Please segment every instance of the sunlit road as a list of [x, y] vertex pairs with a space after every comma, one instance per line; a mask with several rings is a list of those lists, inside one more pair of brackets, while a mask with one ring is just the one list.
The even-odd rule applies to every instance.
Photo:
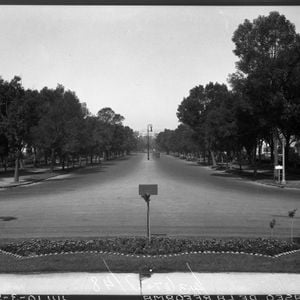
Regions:
[[[63, 179], [56, 178], [39, 184], [0, 191], [0, 216], [8, 216], [16, 218], [9, 221], [0, 221], [0, 238], [57, 237], [93, 237], [111, 235], [144, 235], [146, 223], [146, 204], [138, 194], [138, 184], [147, 183], [157, 183], [159, 195], [150, 197], [151, 233], [174, 235], [221, 236], [270, 236], [269, 222], [276, 218], [274, 236], [288, 236], [290, 232], [290, 219], [286, 216], [289, 210], [300, 207], [300, 190], [286, 190], [259, 185], [233, 178], [224, 177], [208, 168], [198, 166], [194, 163], [180, 160], [171, 156], [161, 155], [160, 159], [147, 159], [146, 154], [135, 154], [126, 159], [109, 162], [100, 168], [82, 169], [71, 176]], [[294, 219], [294, 236], [300, 236], [300, 225], [299, 210]]]

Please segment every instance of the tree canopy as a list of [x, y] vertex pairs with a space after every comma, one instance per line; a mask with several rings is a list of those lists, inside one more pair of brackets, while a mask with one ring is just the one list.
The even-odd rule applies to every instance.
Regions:
[[[296, 33], [295, 26], [283, 15], [277, 12], [270, 12], [269, 16], [259, 16], [252, 21], [247, 20], [240, 24], [233, 34], [232, 40], [235, 47], [233, 51], [239, 60], [236, 63], [236, 72], [229, 75], [228, 80], [231, 90], [224, 84], [210, 82], [205, 85], [200, 84], [192, 88], [189, 93], [178, 106], [177, 115], [179, 121], [193, 131], [192, 139], [197, 145], [197, 150], [205, 155], [210, 152], [213, 163], [217, 154], [224, 154], [231, 159], [235, 157], [241, 158], [244, 154], [248, 155], [249, 162], [255, 166], [257, 152], [257, 148], [261, 146], [263, 141], [271, 147], [271, 153], [275, 155], [278, 148], [278, 139], [284, 137], [286, 141], [285, 148], [285, 153], [288, 158], [290, 144], [300, 136], [300, 35]], [[170, 142], [173, 138], [177, 129], [173, 131], [167, 130], [158, 135], [157, 141], [163, 150], [170, 151], [176, 151], [176, 145]]]
[[85, 103], [81, 103], [74, 91], [68, 90], [60, 84], [54, 89], [46, 87], [39, 91], [35, 90], [25, 90], [21, 83], [21, 78], [16, 76], [9, 82], [0, 78], [0, 156], [5, 168], [8, 160], [15, 159], [15, 181], [19, 181], [19, 174], [20, 160], [26, 152], [33, 155], [35, 164], [44, 155], [44, 163], [48, 163], [49, 156], [52, 171], [58, 157], [63, 168], [70, 158], [73, 160], [81, 156], [89, 156], [91, 163], [95, 156], [99, 157], [106, 153], [106, 159], [118, 153], [129, 152], [136, 148], [137, 138], [132, 129], [127, 126], [123, 126], [124, 117], [116, 113], [109, 107], [102, 108], [95, 117], [90, 113]]

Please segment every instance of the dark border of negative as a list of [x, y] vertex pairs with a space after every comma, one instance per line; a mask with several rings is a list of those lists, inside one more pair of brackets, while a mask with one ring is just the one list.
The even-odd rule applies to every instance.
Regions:
[[274, 6], [281, 6], [300, 5], [300, 0], [0, 0], [0, 5], [183, 5], [188, 5], [190, 6], [195, 5], [199, 6], [203, 5], [218, 5], [222, 6], [235, 5], [237, 6], [242, 5]]

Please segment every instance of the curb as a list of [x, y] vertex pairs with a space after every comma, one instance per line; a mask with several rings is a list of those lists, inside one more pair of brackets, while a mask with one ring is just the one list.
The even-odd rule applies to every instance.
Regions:
[[135, 258], [164, 258], [180, 256], [184, 255], [201, 254], [225, 254], [246, 255], [262, 257], [271, 258], [273, 259], [292, 254], [300, 252], [300, 249], [293, 250], [285, 252], [280, 253], [275, 255], [268, 255], [257, 253], [238, 252], [230, 251], [202, 251], [184, 252], [172, 254], [149, 255], [143, 254], [138, 255], [136, 254], [126, 254], [118, 252], [104, 251], [80, 251], [60, 252], [50, 253], [35, 255], [27, 256], [23, 256], [2, 250], [0, 248], [0, 253], [5, 255], [12, 256], [16, 258], [21, 260], [35, 258], [51, 256], [77, 254], [105, 254], [119, 256], [123, 256]]
[[274, 183], [266, 183], [255, 181], [253, 182], [255, 183], [266, 186], [270, 186], [279, 188], [283, 189], [287, 189], [300, 190], [300, 187], [296, 187], [285, 185], [278, 184]]
[[5, 189], [14, 188], [16, 187], [29, 185], [37, 183], [48, 180], [50, 178], [52, 178], [60, 175], [62, 174], [56, 174], [51, 176], [50, 176], [46, 178], [33, 180], [27, 182], [23, 182], [9, 185], [5, 185], [1, 186], [0, 184], [0, 189]]
[[204, 166], [200, 164], [199, 166], [203, 168], [207, 168], [216, 172], [218, 172], [226, 174], [232, 174], [237, 175], [239, 179], [243, 180], [244, 182], [261, 185], [266, 186], [276, 187], [278, 188], [285, 189], [300, 190], [300, 185], [299, 187], [289, 186], [287, 184], [285, 185], [273, 183], [266, 183], [255, 180], [252, 180], [246, 177], [246, 178], [241, 176], [238, 174], [233, 172], [233, 173], [228, 172], [225, 170], [218, 170], [209, 166]]
[[[14, 187], [24, 186], [41, 182], [46, 181], [51, 178], [52, 178], [63, 175], [65, 174], [53, 174], [55, 175], [51, 175], [46, 178], [38, 179], [35, 180], [35, 179], [25, 182], [13, 183], [14, 184], [4, 185], [0, 185], [0, 190], [3, 189], [16, 188]], [[77, 170], [81, 168], [91, 169], [95, 167], [97, 167], [97, 165], [93, 166], [91, 166], [81, 167], [77, 168]], [[103, 165], [98, 165], [101, 166]], [[69, 172], [72, 173], [74, 172]], [[68, 174], [67, 172], [66, 174]]]
[[[255, 180], [252, 180], [248, 178], [244, 178], [244, 177], [239, 176], [237, 177], [245, 182], [246, 182], [259, 185], [272, 187], [284, 189], [300, 190], [300, 186], [298, 187], [290, 186], [287, 184], [283, 185], [281, 184], [277, 184], [272, 182], [268, 183]], [[225, 171], [220, 171], [227, 174], [231, 174]], [[233, 173], [236, 175], [239, 175], [237, 174]]]

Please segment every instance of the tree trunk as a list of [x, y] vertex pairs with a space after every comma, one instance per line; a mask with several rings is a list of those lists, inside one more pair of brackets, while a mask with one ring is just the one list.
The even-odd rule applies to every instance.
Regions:
[[65, 160], [63, 156], [61, 158], [61, 164], [62, 170], [65, 170]]
[[24, 168], [24, 162], [23, 158], [20, 157], [19, 160], [20, 166], [20, 170], [23, 170]]
[[238, 156], [239, 166], [239, 170], [242, 171], [242, 155], [241, 151], [239, 151]]
[[257, 166], [256, 157], [256, 153], [257, 145], [255, 144], [252, 155], [253, 172], [254, 179], [255, 177], [256, 179], [257, 173]]
[[289, 134], [286, 138], [285, 147], [285, 165], [288, 166], [289, 164], [289, 160], [290, 144], [290, 140], [291, 138]]
[[51, 150], [51, 160], [50, 171], [53, 172], [54, 170], [54, 165], [55, 161], [54, 163], [55, 157], [55, 151], [53, 147]]
[[272, 140], [269, 145], [270, 146], [270, 150], [271, 158], [270, 156], [271, 162], [274, 162], [274, 145], [273, 140]]
[[212, 162], [213, 167], [216, 167], [216, 161], [214, 153], [214, 151], [210, 151]]
[[259, 162], [261, 163], [262, 157], [262, 145], [263, 141], [261, 140], [259, 140], [258, 147]]
[[2, 165], [3, 163], [4, 172], [8, 171], [7, 170], [7, 157], [3, 157], [5, 158], [2, 157]]
[[34, 147], [33, 150], [33, 163], [34, 167], [37, 167], [37, 158], [36, 147]]
[[15, 163], [14, 178], [14, 182], [19, 182], [19, 165], [20, 155], [19, 151], [16, 152]]

